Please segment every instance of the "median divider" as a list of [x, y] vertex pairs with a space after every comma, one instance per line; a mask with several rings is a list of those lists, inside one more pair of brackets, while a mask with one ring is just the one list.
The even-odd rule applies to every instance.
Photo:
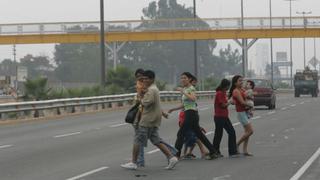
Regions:
[[[17, 102], [0, 104], [0, 119], [3, 120], [29, 119], [32, 118], [49, 117], [69, 114], [90, 112], [97, 111], [102, 111], [108, 109], [130, 106], [134, 100], [135, 93], [130, 93], [132, 94], [113, 95], [92, 97], [78, 98], [60, 99], [39, 101]], [[160, 91], [160, 97], [162, 102], [180, 101], [181, 94], [177, 91]], [[197, 96], [201, 99], [211, 99], [215, 96], [215, 91], [198, 91]]]

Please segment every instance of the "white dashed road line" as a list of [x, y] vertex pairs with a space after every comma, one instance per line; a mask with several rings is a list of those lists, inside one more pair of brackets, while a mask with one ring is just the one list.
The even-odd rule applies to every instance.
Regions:
[[293, 107], [294, 107], [297, 105], [295, 104], [290, 105]]
[[147, 154], [152, 154], [160, 151], [160, 149], [157, 149], [147, 152]]
[[80, 179], [87, 176], [91, 175], [98, 172], [109, 168], [110, 167], [103, 167], [96, 169], [82, 174], [71, 178], [65, 180], [75, 180]]
[[208, 107], [199, 109], [201, 111], [208, 110], [210, 108]]
[[210, 131], [205, 134], [205, 135], [209, 135], [214, 133], [214, 131]]
[[113, 128], [122, 126], [129, 125], [126, 123], [122, 123], [120, 124], [116, 124], [109, 126], [109, 127]]
[[83, 132], [75, 132], [73, 133], [64, 134], [60, 135], [54, 136], [54, 138], [58, 138], [71, 136], [80, 134]]
[[288, 107], [285, 107], [281, 108], [281, 110], [285, 110], [289, 108]]
[[252, 120], [259, 119], [262, 117], [260, 116], [256, 116], [252, 118]]
[[269, 112], [267, 114], [269, 115], [277, 113], [274, 111]]
[[236, 123], [231, 124], [234, 126], [240, 125], [240, 122], [238, 122]]
[[302, 102], [299, 104], [304, 104], [306, 102]]
[[294, 176], [289, 179], [291, 180], [298, 180], [305, 172], [312, 164], [320, 155], [320, 147], [311, 157], [297, 172]]
[[0, 145], [0, 149], [8, 148], [14, 146], [12, 145]]

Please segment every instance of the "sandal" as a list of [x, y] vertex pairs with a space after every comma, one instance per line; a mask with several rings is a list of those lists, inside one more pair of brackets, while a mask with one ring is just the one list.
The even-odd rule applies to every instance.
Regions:
[[244, 156], [248, 156], [252, 157], [253, 155], [254, 154], [247, 153], [243, 153]]

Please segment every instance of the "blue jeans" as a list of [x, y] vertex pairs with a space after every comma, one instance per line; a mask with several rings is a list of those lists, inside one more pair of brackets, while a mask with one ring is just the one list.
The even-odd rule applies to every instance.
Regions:
[[136, 162], [138, 166], [145, 166], [144, 153], [144, 147], [142, 144], [139, 149], [139, 152], [137, 162]]
[[[137, 162], [136, 162], [138, 166], [145, 166], [144, 153], [144, 147], [142, 144], [139, 149], [139, 152]], [[165, 145], [173, 155], [176, 155], [178, 151], [172, 146], [161, 139], [160, 142], [161, 143]]]

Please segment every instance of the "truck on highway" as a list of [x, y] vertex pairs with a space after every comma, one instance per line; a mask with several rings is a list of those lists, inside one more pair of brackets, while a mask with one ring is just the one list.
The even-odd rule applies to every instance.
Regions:
[[319, 90], [318, 85], [318, 71], [314, 70], [310, 70], [310, 69], [311, 68], [307, 67], [303, 70], [297, 70], [296, 74], [294, 76], [294, 96], [296, 97], [300, 97], [301, 94], [311, 94], [312, 97], [317, 97], [318, 95]]

